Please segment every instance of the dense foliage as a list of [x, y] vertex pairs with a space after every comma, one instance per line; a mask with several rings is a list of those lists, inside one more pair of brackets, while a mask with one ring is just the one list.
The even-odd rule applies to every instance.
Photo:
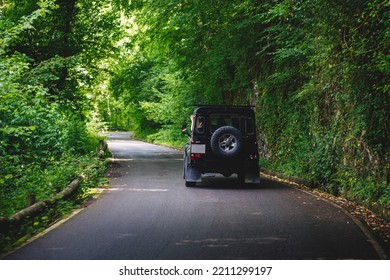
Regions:
[[182, 1], [176, 0], [132, 1], [127, 13], [130, 18], [131, 41], [127, 46], [129, 53], [127, 59], [118, 64], [110, 88], [117, 103], [119, 126], [132, 128], [141, 136], [149, 135], [150, 140], [166, 141], [173, 138], [179, 143], [178, 128], [189, 114], [189, 105], [196, 103], [247, 104], [256, 105], [263, 165], [309, 180], [333, 193], [342, 194], [353, 199], [379, 201], [389, 205], [390, 134], [389, 61], [389, 2], [381, 0], [350, 0], [344, 1], [324, 0], [306, 1], [284, 0], [273, 1], [239, 0], [227, 1], [215, 0]]
[[[106, 1], [30, 0], [0, 1], [0, 162], [0, 216], [12, 214], [25, 207], [26, 194], [36, 194], [38, 200], [43, 199], [64, 187], [88, 166], [96, 161], [94, 153], [99, 142], [94, 118], [96, 109], [93, 102], [102, 60], [115, 52], [114, 44], [120, 29], [116, 10]], [[113, 40], [100, 40], [107, 37]]]

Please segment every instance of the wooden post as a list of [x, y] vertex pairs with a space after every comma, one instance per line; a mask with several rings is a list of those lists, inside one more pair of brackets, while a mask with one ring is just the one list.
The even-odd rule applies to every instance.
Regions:
[[32, 206], [34, 203], [35, 205], [36, 199], [36, 195], [34, 194], [29, 194], [27, 197], [27, 207]]

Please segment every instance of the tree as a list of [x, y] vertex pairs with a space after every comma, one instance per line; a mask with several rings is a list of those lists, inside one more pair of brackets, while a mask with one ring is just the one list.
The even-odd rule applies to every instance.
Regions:
[[102, 79], [95, 79], [105, 73], [108, 68], [102, 61], [116, 55], [116, 40], [121, 30], [116, 2], [98, 1], [65, 1], [61, 0], [11, 1], [1, 2], [0, 17], [0, 158], [2, 164], [0, 171], [0, 210], [2, 215], [24, 206], [25, 192], [36, 191], [39, 197], [52, 193], [58, 187], [74, 176], [75, 167], [81, 158], [88, 157], [92, 163], [99, 138], [88, 123], [92, 121], [95, 99], [91, 92]]

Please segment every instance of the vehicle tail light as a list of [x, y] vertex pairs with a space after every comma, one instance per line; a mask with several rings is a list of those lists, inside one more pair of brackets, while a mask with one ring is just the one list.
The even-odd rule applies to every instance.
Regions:
[[201, 154], [197, 153], [195, 154], [191, 154], [190, 157], [191, 161], [195, 160], [196, 159], [200, 159], [201, 158]]

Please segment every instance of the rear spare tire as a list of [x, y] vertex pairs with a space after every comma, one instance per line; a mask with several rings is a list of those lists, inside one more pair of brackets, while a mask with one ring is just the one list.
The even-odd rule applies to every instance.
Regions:
[[222, 126], [216, 130], [213, 134], [211, 138], [211, 148], [215, 155], [222, 158], [230, 158], [238, 156], [240, 154], [242, 147], [242, 136], [241, 132], [237, 129], [231, 126]]

